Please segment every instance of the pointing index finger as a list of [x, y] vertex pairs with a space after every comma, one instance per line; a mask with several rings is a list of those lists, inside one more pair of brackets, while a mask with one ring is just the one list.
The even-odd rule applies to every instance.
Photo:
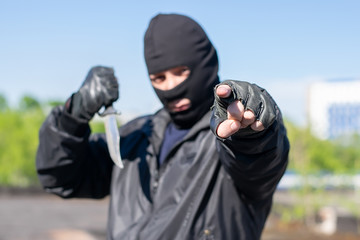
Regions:
[[216, 93], [219, 97], [224, 98], [226, 98], [230, 96], [231, 94], [231, 90], [230, 86], [226, 85], [219, 85], [216, 89]]

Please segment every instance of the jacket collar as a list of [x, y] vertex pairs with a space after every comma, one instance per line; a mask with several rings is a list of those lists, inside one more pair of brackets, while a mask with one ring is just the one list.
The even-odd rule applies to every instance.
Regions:
[[[156, 153], [159, 150], [163, 140], [164, 133], [166, 129], [166, 127], [169, 123], [171, 120], [169, 113], [164, 109], [160, 109], [159, 111], [155, 113], [144, 129], [145, 133], [148, 136], [149, 142], [150, 140], [155, 147]], [[210, 127], [210, 121], [211, 111], [208, 111], [190, 130], [188, 134], [185, 136], [184, 140], [188, 139], [192, 137], [202, 130], [211, 128]]]

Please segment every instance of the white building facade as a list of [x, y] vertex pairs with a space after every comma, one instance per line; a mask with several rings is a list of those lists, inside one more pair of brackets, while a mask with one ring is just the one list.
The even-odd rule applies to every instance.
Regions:
[[308, 100], [307, 105], [308, 115], [308, 119], [312, 133], [316, 136], [322, 139], [331, 139], [343, 135], [356, 133], [360, 134], [360, 79], [342, 79], [337, 80], [333, 80], [321, 82], [317, 82], [310, 85], [308, 93]]

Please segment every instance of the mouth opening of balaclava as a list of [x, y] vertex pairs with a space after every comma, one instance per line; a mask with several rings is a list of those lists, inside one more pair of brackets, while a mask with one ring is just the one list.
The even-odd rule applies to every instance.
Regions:
[[176, 112], [169, 112], [172, 120], [178, 128], [190, 128], [209, 111], [214, 99], [213, 92], [213, 87], [219, 82], [218, 73], [218, 59], [216, 51], [206, 34], [199, 24], [190, 18], [182, 15], [174, 14], [159, 14], [152, 19], [145, 34], [144, 41], [144, 51], [145, 59], [149, 74], [155, 74], [179, 66], [187, 66], [190, 70], [190, 75], [186, 80], [174, 88], [166, 91], [154, 88], [155, 92], [166, 109], [169, 102], [177, 99], [188, 98], [191, 102], [190, 108], [184, 111]]

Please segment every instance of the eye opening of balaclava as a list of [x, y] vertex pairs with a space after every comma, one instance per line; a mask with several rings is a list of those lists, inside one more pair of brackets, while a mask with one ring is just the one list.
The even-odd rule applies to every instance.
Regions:
[[179, 66], [187, 66], [190, 70], [190, 74], [187, 79], [174, 88], [166, 91], [153, 88], [166, 109], [167, 103], [176, 99], [189, 98], [191, 102], [191, 107], [187, 110], [175, 113], [169, 112], [172, 120], [178, 128], [191, 128], [204, 114], [208, 112], [213, 102], [213, 88], [219, 81], [218, 74], [218, 60], [216, 51], [201, 26], [192, 19], [186, 16], [175, 14], [159, 14], [152, 19], [145, 34], [144, 41], [144, 52], [147, 68], [149, 74], [155, 74]]

